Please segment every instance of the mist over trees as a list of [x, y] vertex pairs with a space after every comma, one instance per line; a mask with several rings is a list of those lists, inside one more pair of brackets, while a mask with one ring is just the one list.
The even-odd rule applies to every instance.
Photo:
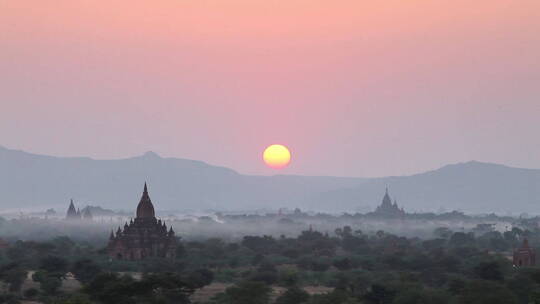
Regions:
[[[535, 219], [516, 219], [512, 227], [499, 232], [492, 224], [479, 223], [467, 229], [443, 227], [437, 227], [424, 237], [397, 235], [384, 230], [370, 231], [347, 225], [326, 233], [310, 227], [293, 236], [249, 235], [227, 240], [210, 236], [189, 240], [181, 238], [175, 259], [150, 258], [140, 261], [112, 260], [103, 252], [107, 241], [92, 243], [60, 236], [41, 241], [20, 240], [9, 242], [9, 246], [0, 249], [0, 299], [6, 303], [19, 303], [22, 299], [54, 304], [179, 303], [220, 304], [300, 304], [457, 303], [537, 303], [540, 299], [540, 270], [534, 267], [515, 267], [510, 259], [513, 248], [521, 247], [525, 237], [533, 248], [540, 246], [540, 230]], [[298, 220], [309, 216], [297, 213], [291, 220]]]

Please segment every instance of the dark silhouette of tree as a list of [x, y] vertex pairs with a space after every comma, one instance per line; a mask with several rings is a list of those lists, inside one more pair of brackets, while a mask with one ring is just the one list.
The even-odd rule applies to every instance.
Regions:
[[361, 302], [355, 301], [357, 300], [352, 297], [351, 297], [345, 292], [341, 290], [335, 290], [335, 291], [325, 294], [312, 296], [309, 302], [309, 304], [358, 304]]
[[62, 276], [67, 272], [68, 268], [68, 263], [66, 259], [58, 256], [48, 256], [42, 259], [41, 258], [39, 269], [42, 270], [46, 271], [52, 274], [59, 274], [59, 276]]
[[21, 302], [19, 298], [16, 294], [11, 294], [7, 293], [5, 294], [0, 294], [0, 303], [5, 304], [20, 304]]
[[421, 289], [410, 289], [406, 290], [397, 295], [392, 304], [445, 304], [449, 302], [449, 297], [441, 292], [430, 291]]
[[268, 254], [274, 251], [276, 241], [273, 237], [264, 235], [266, 236], [261, 237], [257, 236], [247, 236], [243, 238], [242, 245], [252, 250], [257, 253], [262, 254]]
[[277, 298], [275, 304], [299, 304], [306, 303], [309, 299], [310, 298], [309, 294], [305, 291], [295, 286], [286, 290], [282, 295]]
[[351, 260], [348, 258], [342, 258], [344, 259], [340, 259], [333, 262], [333, 266], [342, 271], [349, 270], [354, 267], [353, 266]]
[[38, 271], [33, 274], [33, 280], [40, 283], [40, 287], [46, 294], [51, 295], [56, 294], [58, 290], [62, 284], [62, 279], [64, 278], [68, 268], [68, 264], [67, 260], [61, 257], [55, 256], [48, 256], [41, 259], [39, 265]]
[[0, 281], [5, 282], [9, 286], [8, 290], [11, 292], [16, 292], [20, 291], [22, 285], [27, 275], [27, 271], [23, 269], [19, 263], [13, 262], [8, 264], [7, 264], [0, 267]]
[[236, 285], [226, 289], [223, 299], [223, 304], [267, 304], [269, 303], [271, 288], [265, 284], [260, 282], [247, 281], [243, 281]]
[[501, 269], [501, 268], [500, 264], [495, 261], [491, 261], [493, 262], [482, 262], [475, 266], [473, 270], [476, 275], [481, 279], [485, 280], [498, 281], [503, 281], [504, 279], [504, 275]]
[[453, 247], [472, 247], [476, 245], [475, 241], [474, 234], [470, 233], [459, 232], [455, 232], [451, 237], [449, 241], [449, 245]]
[[454, 278], [448, 282], [448, 288], [447, 288], [450, 293], [454, 295], [460, 295], [465, 288], [466, 287], [466, 283], [464, 279], [458, 278]]
[[104, 304], [138, 304], [149, 303], [153, 304], [164, 303], [169, 303], [186, 304], [190, 303], [189, 297], [193, 294], [194, 288], [183, 279], [179, 274], [173, 273], [148, 274], [143, 276], [141, 280], [137, 281], [128, 276], [119, 276], [113, 273], [103, 273], [98, 275], [88, 284], [84, 287], [83, 291], [89, 295], [94, 300]]
[[445, 227], [439, 227], [435, 229], [433, 233], [437, 238], [447, 239], [451, 237], [452, 236], [452, 232], [449, 228]]
[[466, 304], [517, 304], [517, 298], [510, 290], [503, 285], [492, 281], [480, 280], [476, 280], [467, 284], [467, 286], [463, 289], [461, 297], [459, 299], [459, 303]]
[[55, 295], [62, 284], [62, 276], [57, 273], [50, 273], [44, 270], [40, 270], [35, 272], [32, 277], [34, 281], [40, 283], [40, 287], [43, 292], [48, 295]]
[[186, 279], [186, 283], [187, 281], [193, 289], [199, 289], [207, 285], [211, 284], [214, 278], [214, 273], [211, 271], [207, 269], [199, 269], [189, 273]]
[[89, 295], [94, 300], [100, 303], [107, 304], [132, 304], [136, 303], [135, 298], [139, 291], [134, 291], [134, 279], [129, 276], [124, 276], [120, 277], [117, 273], [103, 273], [98, 275], [88, 284], [82, 290]]
[[96, 276], [102, 272], [102, 268], [90, 259], [83, 259], [75, 262], [71, 268], [71, 272], [74, 274], [75, 278], [83, 284], [86, 284], [93, 280]]
[[377, 284], [373, 284], [370, 289], [370, 291], [365, 294], [364, 298], [368, 303], [379, 304], [391, 304], [395, 296], [396, 292], [390, 289], [383, 285]]

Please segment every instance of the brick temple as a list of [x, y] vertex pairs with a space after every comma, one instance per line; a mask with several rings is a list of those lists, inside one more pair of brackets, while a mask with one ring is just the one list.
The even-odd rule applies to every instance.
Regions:
[[171, 226], [168, 231], [166, 224], [155, 217], [155, 209], [149, 196], [146, 183], [144, 184], [144, 190], [136, 211], [136, 218], [125, 224], [123, 228], [118, 227], [117, 233], [111, 232], [108, 248], [108, 253], [110, 257], [114, 259], [139, 260], [151, 257], [168, 258], [176, 258], [177, 240], [175, 234]]

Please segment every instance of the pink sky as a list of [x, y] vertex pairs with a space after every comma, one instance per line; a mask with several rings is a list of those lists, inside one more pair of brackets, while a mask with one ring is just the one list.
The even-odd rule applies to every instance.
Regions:
[[[316, 175], [369, 176], [409, 174], [456, 162], [476, 160], [502, 163], [515, 166], [540, 168], [540, 0], [507, 1], [358, 1], [291, 0], [287, 1], [229, 0], [109, 1], [0, 1], [0, 145], [45, 154], [102, 158], [124, 158], [152, 150], [163, 156], [197, 159], [252, 174], [278, 173]], [[288, 145], [294, 155], [291, 167], [277, 172], [265, 167], [261, 159], [262, 149], [273, 142]]]

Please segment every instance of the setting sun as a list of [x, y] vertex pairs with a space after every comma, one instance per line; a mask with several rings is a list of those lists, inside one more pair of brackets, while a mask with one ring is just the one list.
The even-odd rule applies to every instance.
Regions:
[[270, 167], [276, 169], [281, 169], [286, 167], [290, 163], [291, 157], [290, 151], [287, 147], [278, 144], [274, 144], [266, 148], [263, 154], [263, 159], [266, 164]]

